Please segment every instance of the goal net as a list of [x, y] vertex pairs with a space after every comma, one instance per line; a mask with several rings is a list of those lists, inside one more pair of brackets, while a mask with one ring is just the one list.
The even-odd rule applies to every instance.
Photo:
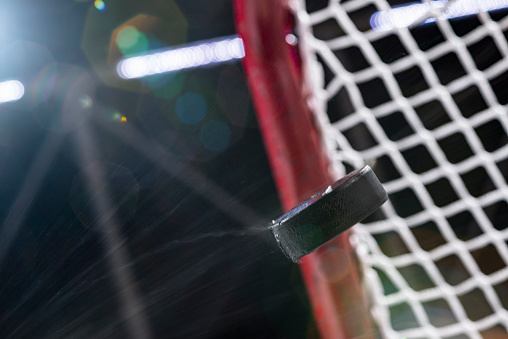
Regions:
[[297, 45], [298, 55], [294, 56], [302, 66], [302, 93], [313, 114], [324, 152], [332, 165], [332, 176], [337, 177], [369, 163], [383, 184], [390, 198], [380, 211], [353, 229], [349, 239], [359, 260], [371, 314], [380, 333], [387, 338], [496, 338], [506, 336], [508, 327], [508, 144], [508, 20], [507, 1], [463, 0], [413, 2], [377, 0], [319, 1], [288, 0], [287, 8], [295, 19], [294, 32], [286, 29], [284, 45], [291, 55], [291, 45]]

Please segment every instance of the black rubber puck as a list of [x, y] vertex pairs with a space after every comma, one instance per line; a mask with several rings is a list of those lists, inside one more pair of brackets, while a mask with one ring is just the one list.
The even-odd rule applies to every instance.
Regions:
[[300, 258], [310, 253], [361, 221], [378, 209], [388, 198], [386, 192], [370, 167], [366, 166], [360, 170], [354, 171], [303, 202], [276, 220], [272, 221], [269, 227], [279, 246], [286, 256], [297, 263]]

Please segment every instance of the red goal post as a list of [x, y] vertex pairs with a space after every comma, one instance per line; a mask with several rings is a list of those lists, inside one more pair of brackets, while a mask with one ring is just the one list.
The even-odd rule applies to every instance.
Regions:
[[[235, 0], [235, 13], [238, 33], [244, 41], [245, 53], [244, 65], [249, 85], [256, 109], [258, 121], [263, 137], [275, 181], [283, 207], [286, 211], [336, 180], [326, 155], [321, 144], [322, 140], [304, 94], [307, 91], [300, 66], [299, 54], [295, 47], [285, 41], [285, 36], [292, 32], [294, 22], [285, 0]], [[348, 234], [344, 234], [303, 259], [300, 265], [318, 328], [323, 338], [349, 338], [356, 337], [367, 338], [373, 335], [373, 326], [369, 317], [360, 282], [360, 274], [356, 267], [351, 264], [352, 249], [348, 239]]]

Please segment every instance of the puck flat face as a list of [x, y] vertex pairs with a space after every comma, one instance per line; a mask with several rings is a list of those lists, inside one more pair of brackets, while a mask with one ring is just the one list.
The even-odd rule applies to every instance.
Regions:
[[269, 227], [279, 246], [286, 256], [295, 262], [305, 255], [310, 253], [361, 221], [378, 209], [388, 198], [387, 193], [369, 166], [365, 166], [364, 168], [354, 171], [303, 202], [272, 222]]

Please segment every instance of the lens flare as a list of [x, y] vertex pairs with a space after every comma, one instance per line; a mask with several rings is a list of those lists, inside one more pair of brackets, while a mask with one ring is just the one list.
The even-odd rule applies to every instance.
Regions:
[[175, 107], [175, 111], [177, 115], [183, 123], [190, 125], [196, 125], [200, 123], [206, 117], [207, 105], [206, 101], [201, 95], [194, 93], [186, 93], [181, 96], [177, 99]]
[[127, 26], [120, 30], [116, 38], [116, 43], [119, 49], [123, 55], [131, 55], [139, 53], [144, 53], [148, 49], [149, 43], [147, 36], [136, 28], [132, 26]]
[[16, 80], [12, 80], [10, 81], [0, 82], [0, 103], [10, 102], [12, 101], [16, 101], [22, 98], [24, 94], [24, 87], [22, 83]]
[[95, 0], [94, 5], [96, 9], [102, 12], [106, 10], [106, 4], [101, 0]]
[[231, 130], [229, 126], [225, 122], [212, 120], [206, 124], [201, 128], [200, 135], [200, 140], [205, 148], [211, 151], [219, 152], [225, 150], [229, 146], [231, 138]]
[[159, 74], [189, 68], [193, 68], [215, 63], [225, 62], [236, 59], [242, 59], [245, 55], [244, 48], [242, 39], [236, 36], [225, 38], [223, 40], [205, 41], [186, 47], [177, 48], [166, 51], [160, 51], [148, 54], [125, 59], [119, 62], [117, 69], [119, 76], [125, 79], [139, 78], [155, 74]]
[[123, 122], [121, 123], [127, 122], [127, 118], [120, 113], [121, 112], [115, 111], [112, 115], [111, 117], [113, 121], [119, 122]]

